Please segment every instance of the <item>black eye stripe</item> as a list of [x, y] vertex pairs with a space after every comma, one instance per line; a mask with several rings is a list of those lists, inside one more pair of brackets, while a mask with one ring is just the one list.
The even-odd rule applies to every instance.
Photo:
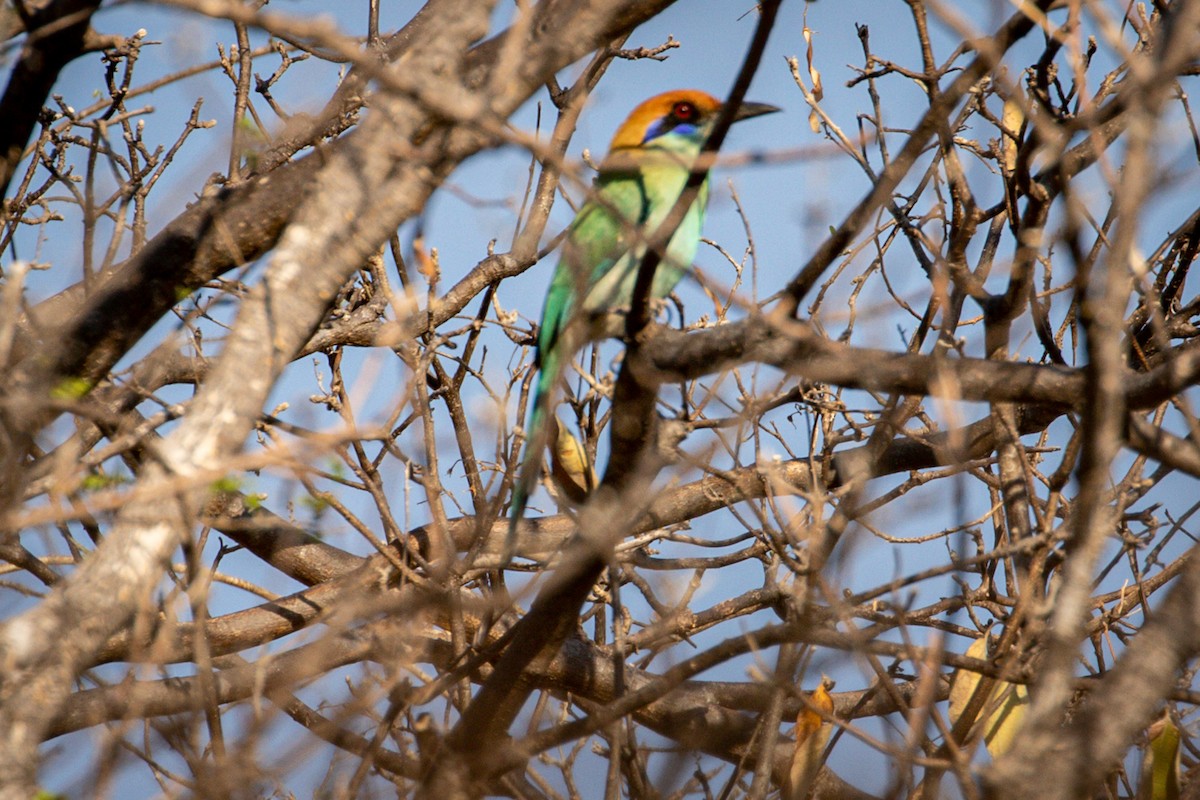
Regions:
[[642, 141], [645, 143], [665, 134], [678, 130], [688, 133], [697, 131], [704, 113], [695, 103], [685, 100], [680, 100], [672, 103], [669, 113], [657, 119], [650, 124], [644, 134]]

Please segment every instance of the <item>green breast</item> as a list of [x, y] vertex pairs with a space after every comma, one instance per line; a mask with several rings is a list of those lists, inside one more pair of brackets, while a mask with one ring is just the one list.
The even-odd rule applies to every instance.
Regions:
[[[596, 196], [581, 208], [570, 230], [546, 299], [538, 344], [540, 353], [548, 353], [557, 341], [562, 329], [578, 308], [591, 315], [630, 306], [638, 270], [646, 249], [646, 240], [666, 218], [689, 177], [688, 168], [676, 153], [653, 153], [638, 160], [637, 169], [604, 173], [597, 179]], [[671, 239], [656, 271], [651, 290], [652, 297], [661, 298], [670, 293], [691, 265], [697, 251], [708, 195], [707, 178], [693, 204]]]
[[[630, 306], [639, 266], [646, 252], [646, 238], [652, 236], [668, 215], [686, 183], [689, 173], [681, 166], [672, 164], [644, 168], [638, 177], [625, 180], [638, 191], [638, 234], [627, 229], [622, 232], [620, 251], [606, 268], [594, 272], [582, 306], [593, 313]], [[670, 293], [692, 264], [697, 250], [708, 196], [708, 182], [706, 178], [695, 201], [672, 237], [663, 258], [657, 267], [651, 291], [653, 298], [661, 298]]]

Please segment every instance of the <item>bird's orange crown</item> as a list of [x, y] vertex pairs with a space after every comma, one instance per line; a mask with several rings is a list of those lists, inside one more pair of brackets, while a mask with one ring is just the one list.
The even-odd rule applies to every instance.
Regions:
[[622, 148], [635, 148], [643, 145], [648, 129], [657, 122], [672, 115], [680, 117], [682, 121], [689, 121], [682, 115], [695, 114], [695, 122], [700, 122], [717, 111], [722, 104], [718, 99], [700, 90], [674, 90], [653, 97], [638, 105], [616, 132], [610, 145], [610, 151]]

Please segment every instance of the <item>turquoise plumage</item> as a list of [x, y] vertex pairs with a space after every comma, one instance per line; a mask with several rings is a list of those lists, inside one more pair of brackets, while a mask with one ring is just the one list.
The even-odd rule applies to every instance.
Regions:
[[[571, 225], [544, 304], [537, 343], [536, 365], [539, 371], [529, 418], [525, 455], [513, 491], [506, 561], [511, 552], [529, 493], [536, 482], [548, 436], [547, 416], [551, 411], [555, 386], [573, 353], [599, 334], [594, 325], [605, 313], [630, 307], [638, 270], [646, 251], [646, 241], [665, 219], [682, 192], [701, 149], [722, 107], [718, 99], [697, 90], [678, 90], [656, 96], [640, 104], [617, 131], [599, 171], [591, 199], [584, 204]], [[655, 273], [650, 291], [655, 300], [669, 294], [691, 265], [698, 246], [708, 198], [708, 180], [706, 176], [695, 201], [672, 236]], [[745, 119], [778, 110], [765, 104], [742, 103], [734, 120]]]

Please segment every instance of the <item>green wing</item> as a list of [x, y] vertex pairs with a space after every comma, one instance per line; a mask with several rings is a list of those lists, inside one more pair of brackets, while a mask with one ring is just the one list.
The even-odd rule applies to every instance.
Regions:
[[[544, 304], [537, 348], [538, 378], [533, 392], [524, 457], [513, 489], [509, 527], [503, 558], [505, 564], [511, 558], [528, 497], [536, 482], [548, 436], [546, 420], [551, 411], [553, 389], [581, 337], [563, 335], [577, 309], [592, 313], [629, 306], [645, 246], [644, 237], [653, 233], [669, 213], [690, 173], [675, 160], [663, 164], [644, 163], [639, 171], [602, 174], [597, 181], [596, 197], [583, 205], [570, 228]], [[651, 291], [653, 297], [668, 295], [695, 258], [709, 188], [706, 180], [698, 197], [669, 243], [665, 257], [657, 269]]]
[[[546, 299], [539, 338], [539, 356], [544, 359], [555, 347], [565, 325], [578, 306], [592, 314], [630, 306], [638, 269], [646, 250], [644, 236], [650, 236], [668, 216], [689, 176], [688, 170], [675, 160], [642, 163], [640, 171], [602, 176], [598, 183], [597, 198], [584, 205], [571, 228]], [[657, 268], [650, 295], [656, 298], [667, 296], [690, 266], [695, 256], [708, 197], [707, 179], [702, 185], [699, 194], [667, 246], [665, 257]]]
[[640, 175], [623, 173], [598, 177], [596, 196], [581, 208], [570, 228], [544, 304], [538, 339], [536, 362], [539, 372], [531, 400], [524, 456], [513, 488], [509, 528], [502, 557], [504, 564], [511, 559], [527, 500], [535, 485], [548, 435], [548, 426], [544, 423], [550, 411], [555, 381], [559, 380], [564, 359], [572, 355], [562, 335], [577, 305], [576, 298], [586, 296], [589, 286], [617, 264], [629, 248], [630, 234], [648, 215], [649, 204]]
[[539, 362], [554, 350], [563, 329], [577, 308], [577, 298], [586, 297], [590, 288], [628, 254], [630, 242], [636, 242], [639, 237], [631, 234], [645, 223], [650, 213], [651, 200], [640, 173], [620, 173], [613, 175], [602, 175], [597, 181], [596, 197], [584, 204], [572, 224], [545, 300], [538, 340]]

